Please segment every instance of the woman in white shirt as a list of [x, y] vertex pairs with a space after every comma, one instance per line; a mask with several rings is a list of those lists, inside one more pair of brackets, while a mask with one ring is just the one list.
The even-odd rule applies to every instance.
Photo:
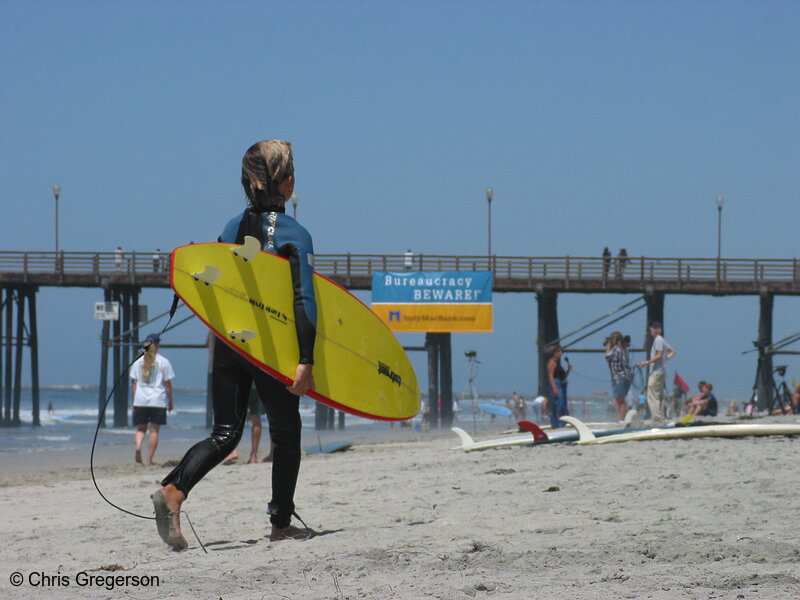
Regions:
[[174, 372], [169, 360], [158, 354], [160, 339], [156, 334], [149, 334], [145, 341], [146, 352], [131, 366], [130, 375], [132, 381], [132, 401], [133, 423], [136, 428], [135, 439], [135, 462], [142, 463], [141, 449], [149, 428], [148, 452], [145, 465], [153, 465], [153, 457], [157, 447], [160, 426], [167, 423], [167, 412], [173, 410], [173, 401], [171, 381], [174, 377]]

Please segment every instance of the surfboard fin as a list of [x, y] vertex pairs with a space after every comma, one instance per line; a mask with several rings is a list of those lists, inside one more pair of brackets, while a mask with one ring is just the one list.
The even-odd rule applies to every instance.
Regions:
[[518, 426], [522, 429], [529, 432], [533, 435], [533, 441], [538, 442], [547, 441], [549, 438], [546, 432], [545, 432], [536, 424], [530, 421], [519, 421]]
[[455, 449], [461, 449], [465, 451], [469, 451], [475, 444], [472, 438], [467, 432], [460, 428], [456, 427], [452, 427], [451, 430], [458, 435], [462, 442], [462, 446]]
[[233, 340], [238, 340], [243, 343], [244, 343], [258, 336], [257, 334], [250, 330], [244, 329], [238, 332], [231, 330], [229, 334]]
[[240, 256], [246, 262], [255, 258], [261, 249], [261, 244], [258, 239], [252, 236], [245, 236], [243, 245], [235, 247], [231, 250], [236, 256]]
[[567, 423], [577, 430], [579, 438], [578, 444], [584, 444], [591, 443], [596, 441], [596, 437], [588, 427], [587, 425], [577, 418], [569, 416], [563, 416], [559, 418], [563, 422]]
[[197, 273], [192, 273], [191, 276], [197, 281], [203, 281], [207, 285], [212, 284], [218, 280], [221, 275], [221, 271], [217, 268], [210, 265], [206, 265], [203, 272]]

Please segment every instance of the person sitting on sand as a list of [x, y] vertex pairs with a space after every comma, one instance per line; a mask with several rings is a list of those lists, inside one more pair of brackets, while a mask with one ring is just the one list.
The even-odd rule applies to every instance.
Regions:
[[712, 392], [713, 386], [710, 382], [701, 381], [699, 385], [700, 393], [694, 396], [688, 401], [687, 408], [687, 414], [697, 416], [716, 416], [718, 411], [718, 404], [716, 399]]
[[698, 381], [698, 393], [694, 395], [690, 396], [686, 396], [683, 401], [683, 408], [685, 413], [689, 415], [690, 406], [695, 400], [700, 398], [703, 393], [703, 389], [706, 383], [704, 380]]

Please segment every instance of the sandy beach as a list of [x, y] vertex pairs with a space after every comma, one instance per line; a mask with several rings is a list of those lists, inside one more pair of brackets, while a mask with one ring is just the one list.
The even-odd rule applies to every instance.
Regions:
[[[791, 599], [800, 597], [800, 534], [793, 521], [800, 475], [793, 465], [800, 440], [786, 437], [635, 442], [592, 447], [569, 444], [501, 449], [470, 453], [453, 450], [459, 440], [448, 431], [422, 433], [395, 429], [384, 437], [361, 439], [348, 452], [304, 457], [296, 501], [299, 515], [321, 534], [311, 541], [268, 543], [265, 510], [269, 486], [269, 464], [218, 466], [194, 491], [184, 507], [208, 552], [204, 553], [184, 519], [183, 526], [190, 548], [176, 554], [157, 537], [155, 523], [126, 515], [105, 504], [94, 489], [88, 470], [88, 452], [3, 455], [0, 506], [3, 513], [0, 586], [2, 598], [220, 598], [357, 599], [475, 598], [542, 599], [626, 598], [679, 599], [738, 598]], [[97, 482], [112, 501], [136, 513], [153, 514], [149, 496], [169, 467], [136, 467], [127, 448], [115, 448], [97, 457]], [[185, 448], [164, 443], [156, 457], [159, 464], [178, 459]], [[347, 439], [347, 432], [336, 432], [330, 438]], [[476, 439], [493, 435], [481, 430]]]

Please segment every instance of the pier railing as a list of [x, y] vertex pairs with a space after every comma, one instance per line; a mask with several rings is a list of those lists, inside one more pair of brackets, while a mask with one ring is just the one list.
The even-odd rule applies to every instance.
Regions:
[[118, 256], [114, 253], [90, 252], [32, 252], [0, 251], [0, 272], [50, 274], [83, 274], [90, 273], [99, 274], [160, 272], [168, 269], [169, 254], [163, 253], [154, 258], [153, 253], [126, 253]]
[[[546, 257], [415, 255], [321, 254], [315, 256], [315, 268], [321, 273], [344, 282], [357, 282], [359, 287], [368, 287], [368, 280], [375, 271], [463, 271], [492, 270], [496, 282], [524, 289], [551, 282], [560, 286], [583, 283], [587, 285], [616, 288], [657, 283], [670, 283], [679, 287], [685, 284], [778, 285], [782, 293], [800, 293], [800, 262], [796, 259], [738, 259], [647, 257], [629, 257], [623, 261], [598, 257]], [[152, 285], [168, 285], [168, 253], [155, 254], [151, 252], [44, 252], [0, 251], [0, 283], [34, 283], [40, 285], [97, 285], [106, 282]]]
[[370, 275], [376, 271], [401, 271], [405, 270], [434, 271], [463, 271], [492, 270], [496, 277], [518, 279], [568, 279], [667, 281], [696, 280], [800, 282], [800, 262], [796, 259], [730, 259], [629, 257], [623, 264], [614, 259], [608, 262], [598, 257], [529, 257], [416, 255], [409, 261], [402, 255], [349, 255], [315, 255], [315, 268], [322, 273], [348, 277]]

